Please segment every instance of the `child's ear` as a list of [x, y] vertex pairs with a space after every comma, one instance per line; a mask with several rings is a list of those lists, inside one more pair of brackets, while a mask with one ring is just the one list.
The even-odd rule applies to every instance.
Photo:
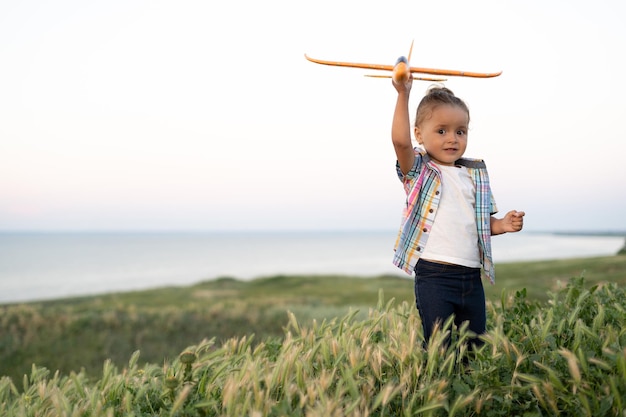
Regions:
[[419, 127], [415, 127], [414, 130], [415, 140], [416, 138], [417, 143], [421, 145], [422, 143], [421, 133]]

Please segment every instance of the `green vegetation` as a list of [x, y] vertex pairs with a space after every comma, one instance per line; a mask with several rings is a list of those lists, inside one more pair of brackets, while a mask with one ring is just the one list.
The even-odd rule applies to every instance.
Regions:
[[420, 321], [414, 306], [412, 279], [394, 277], [360, 278], [323, 276], [315, 277], [273, 277], [244, 282], [226, 278], [193, 286], [15, 305], [0, 306], [0, 376], [0, 416], [42, 415], [136, 416], [161, 415], [199, 416], [240, 415], [436, 415], [622, 415], [626, 400], [626, 256], [497, 265], [498, 285], [488, 288], [488, 328], [483, 349], [468, 357], [465, 330], [458, 328], [448, 351], [438, 346], [448, 326], [423, 350]]
[[526, 288], [529, 300], [547, 301], [549, 293], [561, 289], [573, 277], [584, 277], [586, 282], [591, 285], [607, 282], [613, 282], [622, 286], [626, 285], [626, 254], [616, 256], [582, 258], [500, 264], [496, 265], [496, 286], [485, 285], [486, 297], [491, 300], [497, 300], [502, 291], [513, 292]]
[[182, 349], [203, 339], [215, 338], [217, 345], [231, 338], [254, 334], [257, 341], [271, 336], [282, 337], [287, 320], [287, 311], [293, 312], [303, 323], [343, 316], [352, 308], [362, 310], [361, 317], [365, 317], [369, 308], [376, 305], [379, 289], [398, 300], [412, 300], [412, 282], [408, 279], [393, 277], [365, 278], [324, 276], [316, 277], [288, 277], [279, 276], [246, 282], [226, 278], [189, 287], [177, 287], [45, 302], [0, 306], [0, 374], [19, 380], [30, 371], [32, 363], [65, 373], [84, 369], [89, 376], [96, 377], [101, 373], [103, 362], [108, 359], [118, 366], [125, 364], [134, 351], [141, 350], [141, 359], [152, 364], [175, 358]]

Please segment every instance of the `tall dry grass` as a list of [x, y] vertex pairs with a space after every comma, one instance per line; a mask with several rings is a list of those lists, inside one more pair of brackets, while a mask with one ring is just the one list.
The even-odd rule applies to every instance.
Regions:
[[[552, 415], [573, 416], [623, 416], [626, 403], [626, 295], [623, 288], [610, 284], [585, 288], [583, 279], [576, 279], [544, 304], [529, 302], [522, 291], [503, 297], [501, 305], [489, 304], [489, 331], [484, 336], [485, 345], [479, 351], [469, 352], [465, 342], [470, 335], [465, 327], [453, 329], [450, 321], [444, 324], [425, 349], [418, 316], [412, 304], [380, 301], [362, 320], [355, 311], [342, 317], [302, 327], [295, 315], [289, 314], [284, 336], [253, 343], [253, 337], [233, 338], [218, 347], [212, 339], [186, 349], [175, 361], [138, 366], [139, 351], [132, 356], [127, 366], [120, 370], [109, 362], [103, 364], [102, 379], [90, 380], [81, 372], [64, 376], [36, 366], [23, 381], [0, 378], [0, 415], [7, 416], [287, 416], [534, 416]], [[453, 334], [452, 343], [446, 350], [441, 343], [449, 331]]]

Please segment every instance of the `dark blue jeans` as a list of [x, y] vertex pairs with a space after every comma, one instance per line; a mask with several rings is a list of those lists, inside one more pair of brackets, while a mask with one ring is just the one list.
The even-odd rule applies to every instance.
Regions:
[[[415, 269], [415, 288], [416, 306], [421, 317], [425, 341], [427, 343], [432, 335], [434, 327], [438, 322], [441, 326], [450, 316], [454, 315], [454, 324], [458, 327], [465, 321], [469, 322], [468, 329], [477, 335], [484, 334], [486, 327], [486, 318], [485, 297], [481, 279], [480, 268], [473, 268], [457, 265], [441, 264], [427, 261], [420, 259]], [[470, 348], [472, 344], [479, 346], [483, 343], [477, 337], [470, 339]], [[445, 341], [449, 345], [450, 337]]]

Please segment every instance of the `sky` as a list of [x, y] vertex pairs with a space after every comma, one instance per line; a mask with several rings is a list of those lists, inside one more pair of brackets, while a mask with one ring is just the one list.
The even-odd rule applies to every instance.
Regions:
[[[472, 115], [466, 156], [485, 159], [501, 215], [513, 209], [526, 211], [525, 230], [626, 230], [626, 129], [624, 116], [626, 108], [626, 27], [623, 23], [626, 6], [618, 0], [426, 1], [315, 0], [220, 1], [192, 0], [12, 0], [0, 4], [0, 230], [82, 231], [153, 230], [395, 230], [400, 224], [404, 193], [396, 175], [390, 131], [396, 93], [389, 79], [364, 78], [365, 70], [322, 66], [305, 61], [304, 54], [321, 59], [391, 64], [415, 42], [411, 65], [485, 72], [504, 71], [495, 79], [450, 78], [444, 84], [467, 102]], [[410, 105], [411, 115], [430, 82], [414, 81]]]

